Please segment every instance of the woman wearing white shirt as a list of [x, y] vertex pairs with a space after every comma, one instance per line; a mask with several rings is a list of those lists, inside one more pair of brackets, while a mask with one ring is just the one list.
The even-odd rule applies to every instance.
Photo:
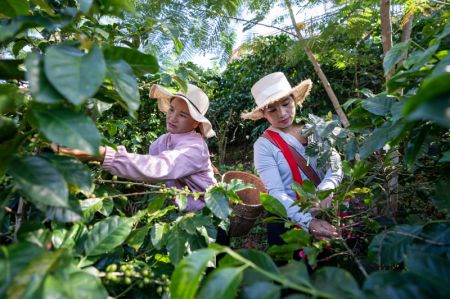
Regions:
[[[307, 141], [300, 133], [302, 126], [294, 124], [296, 105], [301, 105], [311, 89], [312, 84], [311, 80], [304, 80], [293, 89], [282, 72], [275, 72], [264, 77], [254, 84], [251, 90], [256, 103], [257, 107], [249, 112], [242, 113], [241, 118], [255, 120], [265, 118], [270, 124], [270, 135], [264, 134], [254, 143], [254, 160], [257, 171], [269, 193], [280, 201], [286, 209], [288, 217], [302, 228], [318, 239], [326, 239], [337, 236], [336, 228], [324, 220], [315, 219], [309, 211], [304, 210], [299, 206], [295, 204], [296, 194], [291, 188], [294, 182], [296, 169], [290, 167], [288, 159], [277, 144], [269, 136], [277, 135], [273, 137], [281, 138], [290, 149], [304, 157]], [[343, 175], [341, 168], [333, 169], [329, 168], [322, 172], [317, 168], [316, 159], [310, 159], [309, 164], [316, 171], [317, 185], [317, 190], [327, 190], [336, 188], [341, 182]], [[268, 228], [269, 245], [282, 243], [280, 235], [285, 225], [277, 223], [269, 223]], [[312, 180], [304, 173], [312, 169], [304, 169], [300, 167], [297, 180]], [[334, 152], [332, 158], [338, 161], [340, 166], [340, 158], [338, 153]], [[331, 197], [323, 204], [328, 207]]]

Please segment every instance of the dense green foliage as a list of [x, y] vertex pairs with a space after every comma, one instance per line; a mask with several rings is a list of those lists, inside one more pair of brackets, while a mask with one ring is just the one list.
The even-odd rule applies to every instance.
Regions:
[[[267, 194], [260, 195], [264, 208], [274, 215], [263, 221], [283, 220], [290, 229], [282, 237], [286, 244], [269, 248], [266, 252], [250, 249], [237, 251], [215, 244], [218, 228], [227, 229], [232, 212], [229, 203], [239, 201], [236, 192], [249, 186], [239, 181], [212, 186], [203, 194], [139, 182], [123, 181], [102, 172], [97, 163], [83, 164], [76, 159], [54, 153], [48, 148], [51, 142], [82, 149], [96, 155], [99, 144], [125, 144], [131, 151], [146, 152], [147, 145], [164, 131], [164, 118], [147, 95], [150, 84], [157, 82], [168, 86], [184, 88], [187, 80], [194, 80], [210, 94], [212, 102], [209, 116], [219, 134], [216, 144], [220, 150], [232, 143], [251, 145], [264, 128], [263, 122], [241, 122], [239, 112], [253, 106], [249, 88], [261, 76], [274, 71], [284, 71], [293, 85], [306, 77], [317, 80], [298, 43], [283, 35], [258, 39], [243, 49], [243, 57], [230, 62], [222, 74], [203, 72], [189, 62], [161, 72], [158, 61], [168, 64], [168, 58], [139, 51], [146, 46], [151, 46], [148, 33], [162, 32], [178, 52], [188, 32], [178, 35], [153, 20], [174, 12], [181, 3], [169, 1], [147, 3], [135, 1], [140, 9], [148, 4], [153, 10], [144, 18], [139, 18], [132, 1], [81, 1], [6, 0], [0, 10], [0, 41], [2, 54], [0, 66], [0, 298], [104, 298], [109, 297], [170, 298], [281, 298], [447, 298], [449, 291], [450, 247], [448, 174], [450, 170], [450, 84], [450, 30], [448, 5], [416, 18], [412, 40], [401, 44], [398, 36], [394, 36], [394, 46], [382, 60], [376, 20], [365, 30], [351, 22], [351, 17], [332, 19], [322, 34], [309, 40], [332, 84], [349, 115], [351, 126], [344, 130], [331, 114], [324, 118], [306, 115], [310, 112], [321, 115], [331, 110], [321, 86], [317, 83], [303, 109], [303, 118], [320, 141], [308, 148], [308, 155], [326, 156], [326, 148], [335, 145], [344, 158], [345, 181], [336, 189], [332, 207], [322, 211], [322, 217], [338, 227], [339, 237], [331, 242], [314, 240], [306, 232], [296, 229], [279, 202]], [[311, 207], [330, 192], [319, 192], [306, 180], [303, 186], [295, 186], [304, 207]], [[399, 173], [399, 205], [397, 214], [383, 212], [390, 204], [389, 178]], [[203, 197], [207, 207], [197, 214], [182, 212], [188, 196]], [[234, 13], [240, 1], [216, 1], [211, 10]], [[353, 22], [377, 19], [373, 3], [367, 11], [355, 10]], [[186, 1], [181, 11], [196, 4], [208, 8], [212, 1]], [[384, 85], [383, 75], [392, 71], [394, 76]], [[263, 4], [271, 8], [270, 1], [249, 1]], [[288, 265], [278, 266], [276, 260], [288, 261]], [[340, 213], [347, 210], [353, 213], [349, 218]]]

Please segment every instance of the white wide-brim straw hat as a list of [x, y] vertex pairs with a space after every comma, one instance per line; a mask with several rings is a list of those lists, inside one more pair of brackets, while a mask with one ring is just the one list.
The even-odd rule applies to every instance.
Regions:
[[296, 104], [301, 105], [309, 94], [312, 86], [312, 81], [309, 79], [304, 80], [294, 87], [292, 88], [285, 75], [281, 72], [276, 72], [265, 76], [258, 81], [252, 86], [251, 91], [257, 107], [250, 111], [241, 113], [241, 118], [246, 119], [257, 120], [263, 118], [263, 113], [262, 109], [275, 102], [291, 94]]
[[170, 102], [172, 98], [177, 97], [183, 99], [187, 104], [191, 117], [200, 123], [200, 129], [204, 137], [209, 138], [214, 137], [215, 133], [209, 120], [205, 116], [206, 113], [209, 107], [209, 100], [207, 95], [198, 87], [191, 84], [187, 84], [187, 90], [185, 94], [181, 91], [176, 93], [172, 93], [159, 85], [153, 85], [150, 90], [150, 97], [157, 99], [158, 107], [160, 111], [167, 113], [170, 107]]

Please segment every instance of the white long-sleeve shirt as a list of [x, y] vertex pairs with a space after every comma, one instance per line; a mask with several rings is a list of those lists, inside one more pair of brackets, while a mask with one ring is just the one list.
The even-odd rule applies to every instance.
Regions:
[[[307, 211], [302, 211], [298, 205], [293, 205], [296, 199], [296, 193], [290, 188], [293, 184], [293, 176], [290, 168], [280, 149], [267, 139], [260, 136], [254, 145], [254, 161], [258, 174], [271, 195], [278, 199], [282, 203], [286, 210], [289, 218], [300, 225], [304, 230], [308, 231], [310, 222], [314, 217]], [[310, 157], [309, 162], [321, 179], [321, 183], [317, 186], [317, 190], [327, 190], [336, 188], [342, 180], [343, 176], [342, 168], [340, 166], [340, 157], [338, 153], [334, 152], [331, 158], [337, 160], [339, 167], [334, 172], [330, 167], [325, 172], [318, 171], [316, 159]], [[270, 130], [277, 132], [287, 143], [295, 148], [300, 154], [306, 158], [305, 153], [305, 147], [293, 136], [271, 127]], [[309, 180], [309, 178], [299, 169], [303, 180]]]

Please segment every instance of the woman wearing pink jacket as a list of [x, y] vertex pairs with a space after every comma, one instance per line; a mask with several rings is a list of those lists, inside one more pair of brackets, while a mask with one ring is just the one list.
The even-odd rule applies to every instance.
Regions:
[[[150, 145], [148, 154], [128, 153], [124, 146], [119, 146], [117, 152], [113, 148], [100, 146], [100, 157], [93, 157], [82, 151], [69, 148], [59, 148], [60, 152], [74, 156], [82, 160], [96, 160], [102, 162], [102, 168], [114, 175], [134, 180], [152, 183], [162, 181], [169, 187], [181, 188], [187, 186], [192, 192], [204, 192], [208, 186], [216, 183], [209, 152], [205, 139], [215, 136], [210, 122], [205, 116], [209, 106], [209, 100], [207, 96], [201, 89], [194, 85], [188, 83], [188, 88], [186, 93], [179, 92], [174, 94], [158, 85], [151, 86], [150, 97], [157, 99], [159, 109], [166, 114], [166, 125], [168, 133], [162, 135]], [[189, 197], [186, 211], [196, 211], [202, 209], [205, 205], [203, 201]]]

